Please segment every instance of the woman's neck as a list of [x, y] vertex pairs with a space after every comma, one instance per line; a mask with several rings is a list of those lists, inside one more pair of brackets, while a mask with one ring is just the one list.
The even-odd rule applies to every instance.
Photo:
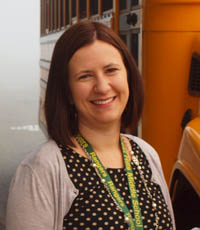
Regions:
[[103, 128], [105, 129], [100, 128], [85, 126], [84, 124], [80, 124], [79, 127], [80, 133], [92, 146], [95, 151], [100, 152], [103, 150], [107, 149], [107, 150], [111, 149], [115, 148], [113, 149], [119, 148], [120, 144], [119, 145], [120, 127], [121, 126], [117, 125], [111, 127]]
[[[119, 138], [120, 138], [120, 124], [116, 125], [108, 125], [103, 128], [102, 126], [98, 127], [98, 128], [94, 126], [89, 127], [88, 125], [80, 124], [79, 122], [79, 129], [80, 133], [91, 145], [94, 151], [95, 151], [103, 165], [107, 168], [122, 168], [124, 167], [123, 156], [121, 149]], [[73, 149], [81, 155], [88, 158], [88, 154], [84, 153], [86, 152], [80, 147], [80, 145], [75, 138], [74, 142], [77, 146]]]

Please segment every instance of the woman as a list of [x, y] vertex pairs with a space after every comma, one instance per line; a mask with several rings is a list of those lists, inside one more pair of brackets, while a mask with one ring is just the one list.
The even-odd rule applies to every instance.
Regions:
[[175, 229], [172, 209], [170, 199], [158, 156], [154, 149], [141, 139], [130, 135], [123, 135], [119, 132], [128, 127], [136, 128], [142, 111], [143, 99], [143, 88], [141, 79], [134, 60], [124, 44], [114, 32], [104, 25], [96, 22], [85, 21], [72, 26], [61, 37], [56, 44], [52, 59], [47, 86], [45, 108], [47, 127], [50, 140], [35, 151], [21, 163], [11, 184], [8, 203], [7, 220], [7, 230], [16, 229], [24, 230], [41, 229], [47, 230], [54, 229], [147, 229]]

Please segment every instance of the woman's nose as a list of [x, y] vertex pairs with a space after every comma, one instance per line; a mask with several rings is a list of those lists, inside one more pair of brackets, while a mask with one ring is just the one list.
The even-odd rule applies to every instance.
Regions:
[[111, 88], [109, 79], [105, 76], [101, 75], [101, 76], [96, 77], [95, 86], [94, 84], [94, 89], [96, 93], [107, 93], [110, 89]]

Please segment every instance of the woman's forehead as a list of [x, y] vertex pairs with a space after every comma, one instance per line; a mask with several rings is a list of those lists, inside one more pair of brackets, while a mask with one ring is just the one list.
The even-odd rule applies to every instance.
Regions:
[[122, 62], [122, 58], [120, 52], [115, 47], [110, 44], [103, 41], [97, 40], [96, 39], [93, 43], [82, 47], [76, 51], [70, 60], [69, 64], [71, 65], [73, 63], [77, 65], [81, 65], [82, 64], [90, 66], [90, 64], [97, 63], [95, 62], [102, 63], [102, 65], [107, 65], [110, 63], [120, 63]]

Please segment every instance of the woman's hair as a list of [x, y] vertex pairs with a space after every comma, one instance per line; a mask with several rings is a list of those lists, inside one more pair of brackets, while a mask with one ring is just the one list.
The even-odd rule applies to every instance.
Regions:
[[73, 145], [71, 137], [78, 133], [78, 128], [77, 113], [74, 105], [71, 104], [71, 94], [69, 84], [69, 77], [68, 64], [74, 53], [81, 47], [91, 44], [96, 40], [100, 40], [112, 45], [119, 51], [121, 55], [128, 74], [129, 98], [125, 109], [122, 115], [121, 126], [121, 130], [124, 130], [129, 127], [134, 131], [136, 128], [142, 112], [144, 95], [143, 90], [143, 83], [134, 59], [123, 42], [116, 33], [102, 23], [88, 21], [84, 21], [70, 27], [70, 28], [66, 30], [58, 40], [55, 46], [52, 58], [51, 63], [47, 85], [45, 103], [45, 113], [48, 133], [50, 138], [63, 145]]

